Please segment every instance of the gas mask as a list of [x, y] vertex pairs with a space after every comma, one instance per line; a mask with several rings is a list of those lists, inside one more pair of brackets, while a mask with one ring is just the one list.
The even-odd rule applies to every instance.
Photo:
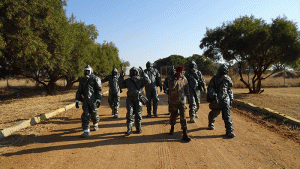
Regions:
[[85, 78], [89, 78], [92, 73], [93, 70], [92, 69], [90, 65], [88, 65], [84, 68], [84, 72]]

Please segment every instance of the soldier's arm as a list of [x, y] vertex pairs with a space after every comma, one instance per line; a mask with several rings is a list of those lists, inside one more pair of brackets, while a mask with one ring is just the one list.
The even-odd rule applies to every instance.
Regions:
[[217, 94], [214, 88], [215, 84], [215, 82], [214, 81], [216, 80], [214, 80], [215, 76], [213, 76], [208, 85], [207, 90], [208, 91], [207, 94], [209, 94], [210, 97], [216, 99], [217, 99]]
[[167, 87], [169, 86], [168, 83], [169, 78], [167, 77], [166, 77], [164, 82], [163, 89], [165, 93], [168, 93], [169, 88]]
[[160, 73], [159, 73], [157, 69], [157, 78], [159, 87], [162, 89], [162, 81]]
[[101, 79], [98, 77], [96, 77], [95, 80], [96, 82], [94, 88], [95, 88], [94, 92], [95, 91], [96, 98], [97, 100], [101, 100], [102, 98], [102, 88]]
[[233, 91], [232, 90], [233, 84], [230, 78], [228, 86], [228, 90], [227, 91], [231, 102], [234, 98], [233, 97]]
[[79, 82], [78, 91], [77, 89], [75, 100], [78, 100], [76, 101], [80, 100], [80, 98], [83, 92], [82, 77], [81, 79], [80, 77]]
[[109, 78], [107, 75], [105, 78], [101, 80], [101, 83], [105, 83], [106, 82], [110, 79]]
[[206, 92], [206, 86], [205, 79], [203, 77], [201, 72], [199, 70], [199, 80], [200, 84], [205, 92]]

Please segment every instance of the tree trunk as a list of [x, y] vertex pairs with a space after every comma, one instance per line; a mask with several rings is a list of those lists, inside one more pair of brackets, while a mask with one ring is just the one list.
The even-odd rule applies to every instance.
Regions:
[[52, 95], [56, 93], [56, 83], [55, 82], [57, 81], [54, 81], [50, 80], [48, 84], [44, 87], [46, 87], [47, 94]]

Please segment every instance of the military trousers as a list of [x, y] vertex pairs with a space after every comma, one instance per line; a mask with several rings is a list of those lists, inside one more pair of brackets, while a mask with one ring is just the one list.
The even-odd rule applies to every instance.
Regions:
[[233, 130], [234, 132], [233, 125], [230, 112], [230, 107], [227, 103], [227, 105], [220, 107], [220, 109], [211, 109], [211, 110], [208, 116], [209, 124], [210, 126], [214, 126], [214, 123], [216, 118], [220, 113], [222, 110], [222, 119], [223, 119], [225, 124], [226, 132], [233, 132]]
[[110, 107], [112, 110], [112, 114], [114, 115], [118, 115], [118, 111], [120, 104], [120, 95], [116, 94], [113, 94], [109, 93], [108, 102], [110, 106]]
[[84, 102], [83, 107], [82, 105], [83, 112], [81, 116], [82, 124], [83, 131], [84, 130], [86, 130], [90, 128], [90, 119], [92, 119], [93, 124], [95, 124], [99, 122], [100, 120], [100, 118], [98, 114], [98, 107], [95, 105], [91, 105], [88, 103]]
[[144, 88], [146, 89], [146, 96], [148, 100], [148, 104], [146, 105], [147, 107], [147, 114], [151, 115], [151, 111], [152, 107], [151, 103], [153, 100], [153, 114], [156, 115], [157, 115], [157, 109], [159, 100], [158, 95], [157, 87], [155, 86], [153, 87], [148, 87]]
[[174, 102], [176, 103], [170, 103], [169, 105], [171, 114], [170, 117], [170, 124], [175, 126], [178, 115], [178, 110], [179, 112], [180, 118], [180, 122], [182, 129], [187, 129], [187, 123], [186, 119], [185, 110], [187, 109], [185, 105], [183, 103], [179, 102]]
[[141, 116], [141, 114], [143, 109], [142, 104], [136, 97], [136, 99], [132, 99], [128, 98], [126, 100], [126, 105], [127, 111], [126, 115], [127, 123], [127, 128], [128, 130], [132, 130], [133, 123], [135, 123], [136, 130], [137, 129], [141, 129], [142, 114]]
[[189, 102], [190, 100], [189, 109], [189, 113], [190, 117], [195, 117], [195, 114], [196, 116], [198, 109], [199, 111], [200, 103], [201, 94], [200, 90], [195, 90], [190, 88], [190, 93]]

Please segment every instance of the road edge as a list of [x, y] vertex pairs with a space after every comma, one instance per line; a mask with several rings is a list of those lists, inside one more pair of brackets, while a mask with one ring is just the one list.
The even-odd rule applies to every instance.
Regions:
[[[57, 115], [70, 109], [75, 107], [75, 103], [73, 103], [68, 105], [48, 113], [43, 114], [39, 115], [36, 116], [26, 120], [24, 120], [17, 124], [7, 128], [2, 129], [0, 132], [0, 139], [11, 135], [15, 132], [21, 129], [26, 128], [33, 125], [37, 124], [44, 120], [49, 119]], [[103, 95], [109, 94], [108, 93], [108, 91], [104, 92], [103, 91]]]
[[236, 105], [237, 104], [243, 107], [248, 108], [255, 111], [260, 111], [264, 113], [266, 113], [272, 115], [276, 118], [280, 119], [284, 119], [289, 123], [295, 125], [300, 126], [300, 121], [292, 117], [286, 115], [282, 113], [280, 113], [269, 108], [260, 107], [255, 105], [251, 103], [246, 102], [238, 99], [236, 99], [233, 101]]

